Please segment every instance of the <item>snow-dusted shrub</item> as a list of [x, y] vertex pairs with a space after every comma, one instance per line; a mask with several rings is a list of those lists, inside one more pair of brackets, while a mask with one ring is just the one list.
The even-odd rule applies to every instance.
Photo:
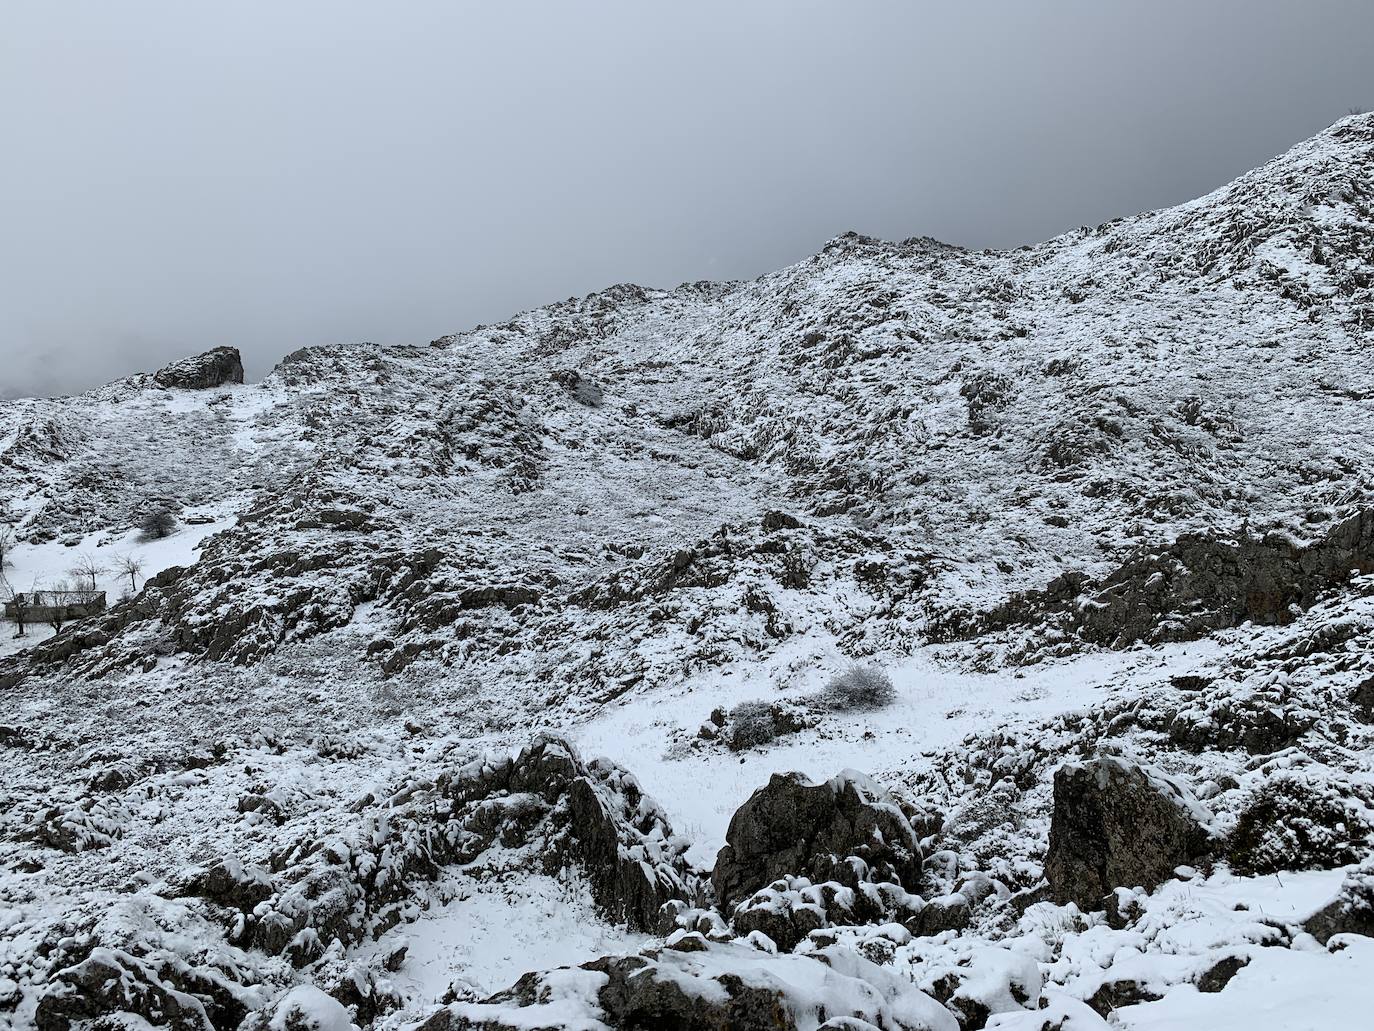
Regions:
[[776, 739], [779, 732], [772, 705], [763, 701], [745, 701], [731, 709], [727, 718], [727, 742], [732, 751], [740, 751], [768, 743]]
[[890, 677], [877, 666], [863, 666], [855, 664], [831, 679], [818, 698], [826, 708], [836, 711], [868, 710], [881, 708], [896, 700], [896, 690]]
[[1369, 836], [1374, 829], [1368, 808], [1341, 786], [1292, 771], [1281, 771], [1254, 790], [1245, 802], [1228, 842], [1228, 855], [1234, 870], [1243, 874], [1266, 874], [1295, 869], [1331, 868], [1355, 862], [1367, 853]]
[[998, 828], [1017, 829], [1025, 823], [1020, 804], [1020, 793], [1010, 781], [1000, 780], [987, 789], [972, 793], [949, 813], [943, 829], [948, 836], [961, 843], [970, 844], [978, 841]]
[[721, 729], [721, 738], [732, 751], [741, 751], [768, 743], [782, 736], [800, 731], [815, 724], [815, 719], [804, 710], [784, 702], [770, 702], [755, 700], [739, 704], [727, 713], [718, 709], [706, 727], [709, 731], [713, 724]]
[[160, 539], [169, 536], [176, 527], [176, 518], [167, 507], [158, 506], [150, 509], [143, 515], [140, 521], [139, 528], [146, 539]]

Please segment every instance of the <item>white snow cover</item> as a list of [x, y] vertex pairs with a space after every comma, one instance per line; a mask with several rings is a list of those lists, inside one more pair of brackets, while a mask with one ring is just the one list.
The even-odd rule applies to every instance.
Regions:
[[[1320, 935], [1312, 916], [1368, 882], [1374, 818], [1374, 567], [1342, 578], [1268, 626], [1218, 618], [1214, 633], [1173, 633], [1197, 612], [1160, 611], [1154, 635], [1093, 647], [1058, 623], [985, 619], [997, 606], [1081, 572], [1096, 588], [1063, 588], [1066, 607], [1100, 607], [1102, 578], [1188, 534], [1306, 551], [1374, 505], [1374, 115], [1349, 118], [1207, 197], [1003, 253], [841, 236], [813, 258], [750, 283], [614, 288], [415, 347], [316, 347], [289, 356], [261, 384], [170, 391], [139, 375], [75, 398], [0, 401], [0, 524], [14, 535], [1, 573], [15, 591], [65, 580], [83, 556], [103, 566], [108, 613], [19, 640], [0, 622], [0, 1024], [88, 1027], [61, 1006], [92, 995], [73, 974], [89, 956], [136, 959], [121, 988], [124, 1027], [168, 1026], [156, 990], [189, 992], [224, 1026], [407, 1031], [439, 1013], [519, 1028], [607, 1027], [597, 957], [638, 954], [691, 997], [721, 1005], [732, 977], [768, 989], [801, 1031], [842, 1016], [883, 1028], [1324, 1028], [1364, 1026], [1374, 944], [1356, 932]], [[738, 806], [782, 771], [896, 800], [927, 858], [907, 909], [853, 924], [825, 907], [880, 893], [792, 880], [775, 893], [774, 918], [804, 898], [809, 928], [792, 950], [713, 909], [709, 874]], [[1144, 769], [1214, 835], [1215, 855], [1154, 889], [1122, 884], [1114, 916], [1045, 902], [1043, 876], [1056, 767], [1101, 756]], [[541, 727], [565, 736], [628, 800], [638, 853], [611, 839], [602, 856], [685, 863], [679, 924], [629, 927], [609, 918], [587, 871], [539, 835], [571, 797], [540, 782], [500, 789], [464, 824], [452, 788], [490, 775]], [[857, 661], [891, 677], [891, 702], [849, 710], [825, 701], [829, 680]], [[760, 701], [796, 720], [772, 740], [731, 750], [730, 711]], [[164, 503], [181, 518], [171, 537], [145, 541], [140, 516]], [[1198, 571], [1163, 565], [1139, 590], [1165, 593]], [[142, 565], [128, 600], [114, 558], [127, 554]], [[537, 971], [538, 999], [511, 987]]]

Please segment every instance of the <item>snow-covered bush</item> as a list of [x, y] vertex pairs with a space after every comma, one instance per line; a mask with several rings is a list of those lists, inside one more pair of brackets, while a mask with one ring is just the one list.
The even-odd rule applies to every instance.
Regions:
[[819, 696], [819, 701], [827, 708], [836, 711], [868, 710], [881, 708], [896, 700], [896, 690], [890, 677], [882, 670], [874, 666], [863, 666], [855, 664], [831, 679]]
[[769, 743], [779, 735], [772, 704], [762, 701], [745, 701], [730, 710], [727, 720], [727, 742], [731, 750], [739, 751]]
[[150, 509], [141, 517], [139, 528], [146, 539], [160, 539], [169, 536], [176, 527], [176, 518], [167, 507], [158, 506]]
[[1233, 869], [1244, 874], [1267, 874], [1287, 870], [1336, 867], [1355, 862], [1367, 854], [1370, 834], [1373, 829], [1368, 808], [1341, 786], [1293, 771], [1282, 771], [1251, 792], [1230, 835], [1228, 853]]

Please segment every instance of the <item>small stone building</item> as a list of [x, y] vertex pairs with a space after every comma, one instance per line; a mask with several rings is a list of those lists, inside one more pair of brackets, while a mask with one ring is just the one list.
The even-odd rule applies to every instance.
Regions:
[[41, 590], [32, 592], [16, 594], [13, 599], [5, 602], [4, 613], [7, 618], [16, 620], [22, 607], [24, 622], [43, 622], [51, 619], [56, 610], [60, 610], [61, 618], [65, 621], [80, 619], [102, 611], [107, 607], [106, 592], [82, 590]]

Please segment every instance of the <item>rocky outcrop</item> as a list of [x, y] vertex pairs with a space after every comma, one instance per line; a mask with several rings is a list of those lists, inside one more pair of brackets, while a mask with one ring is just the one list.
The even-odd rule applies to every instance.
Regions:
[[1309, 692], [1299, 692], [1283, 681], [1264, 686], [1230, 683], [1211, 685], [1186, 697], [1169, 724], [1168, 733], [1172, 741], [1192, 751], [1241, 748], [1253, 754], [1269, 754], [1291, 746], [1319, 721], [1319, 708]]
[[1356, 934], [1374, 938], [1374, 858], [1369, 858], [1347, 875], [1337, 896], [1305, 921], [1303, 928], [1324, 944], [1337, 934]]
[[245, 1025], [243, 1031], [276, 1031], [281, 1028], [287, 1031], [350, 1031], [355, 1025], [348, 1010], [336, 999], [313, 985], [303, 984], [291, 989], [271, 1007], [255, 1014]]
[[862, 774], [849, 770], [821, 784], [811, 783], [802, 773], [774, 774], [766, 786], [756, 791], [734, 815], [727, 830], [727, 843], [718, 854], [712, 878], [718, 902], [727, 911], [751, 894], [788, 875], [806, 875], [812, 882], [845, 881], [849, 856], [862, 860], [871, 881], [914, 886], [919, 877], [923, 858], [917, 835], [905, 813], [887, 791]]
[[493, 848], [499, 848], [502, 870], [558, 874], [571, 868], [582, 871], [596, 907], [610, 920], [642, 930], [653, 929], [666, 902], [695, 899], [701, 894], [682, 857], [688, 843], [675, 837], [663, 813], [628, 773], [605, 760], [583, 761], [565, 740], [542, 734], [515, 756], [487, 756], [442, 774], [431, 783], [412, 784], [388, 799], [367, 798], [355, 809], [361, 824], [324, 840], [303, 840], [277, 857], [278, 873], [247, 869], [232, 859], [219, 861], [189, 883], [187, 890], [225, 905], [243, 943], [288, 957], [297, 967], [316, 960], [334, 940], [350, 945], [395, 925], [418, 886], [432, 879], [445, 864], [471, 864]]
[[1255, 539], [1244, 533], [1235, 541], [1208, 534], [1185, 534], [1166, 548], [1144, 552], [1129, 560], [1099, 582], [1073, 571], [1060, 575], [1042, 590], [1023, 593], [966, 624], [956, 620], [941, 632], [949, 636], [970, 636], [984, 630], [1048, 621], [1092, 643], [1121, 648], [1137, 642], [1162, 643], [1191, 640], [1247, 621], [1265, 625], [1287, 624], [1326, 593], [1358, 574], [1374, 571], [1374, 510], [1364, 508], [1332, 527], [1324, 536], [1306, 544], [1278, 531]]
[[736, 934], [742, 937], [761, 932], [780, 950], [790, 951], [814, 931], [836, 926], [901, 923], [914, 933], [919, 933], [927, 906], [921, 898], [890, 882], [874, 882], [866, 865], [855, 856], [835, 872], [842, 878], [815, 884], [803, 877], [785, 877], [745, 898], [736, 907], [730, 922]]
[[227, 384], [242, 384], [244, 380], [244, 371], [240, 354], [237, 348], [220, 346], [200, 354], [172, 362], [154, 374], [153, 378], [160, 386], [187, 389], [207, 389]]
[[151, 1025], [176, 1031], [216, 1031], [201, 1000], [164, 982], [152, 965], [124, 951], [98, 947], [83, 961], [59, 972], [51, 985], [38, 1000], [34, 1018], [38, 1031], [66, 1031], [85, 1022], [118, 1014], [133, 1014]]
[[1158, 774], [1119, 758], [1105, 755], [1090, 762], [1065, 764], [1055, 772], [1053, 811], [1045, 873], [1055, 903], [1075, 902], [1083, 911], [1102, 910], [1105, 898], [1116, 888], [1142, 886], [1150, 890], [1171, 876], [1176, 867], [1195, 862], [1209, 850], [1210, 838], [1204, 824], [1205, 815], [1181, 786]]
[[561, 386], [578, 402], [589, 407], [599, 407], [603, 402], [604, 395], [601, 386], [575, 369], [560, 369], [551, 373], [550, 378]]
[[122, 834], [121, 809], [98, 798], [88, 797], [75, 802], [50, 807], [40, 814], [33, 828], [32, 835], [34, 840], [46, 846], [63, 852], [76, 853], [108, 847]]
[[844, 948], [826, 949], [809, 957], [775, 956], [741, 944], [707, 943], [698, 936], [684, 936], [662, 949], [651, 949], [637, 955], [605, 957], [571, 968], [526, 974], [510, 988], [477, 1003], [454, 1003], [432, 1014], [417, 1031], [497, 1031], [518, 1028], [599, 1027], [696, 1031], [785, 1031], [817, 1027], [835, 1015], [828, 1028], [884, 1028], [888, 1031], [958, 1031], [956, 1017], [908, 980]]
[[1374, 571], [1374, 510], [1364, 510], [1343, 521], [1318, 541], [1305, 545], [1279, 533], [1227, 542], [1204, 535], [1186, 535], [1161, 553], [1133, 560], [1105, 580], [1083, 611], [1080, 633], [1090, 641], [1121, 646], [1138, 640], [1161, 641], [1186, 640], [1215, 629], [1243, 623], [1278, 624], [1291, 622], [1295, 610], [1308, 609], [1322, 593], [1346, 581], [1353, 573]]

